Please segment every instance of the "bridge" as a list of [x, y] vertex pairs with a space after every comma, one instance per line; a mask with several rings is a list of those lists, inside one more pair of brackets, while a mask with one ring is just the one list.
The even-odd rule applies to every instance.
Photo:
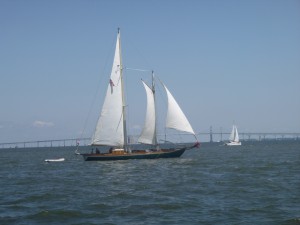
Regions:
[[91, 138], [79, 138], [75, 139], [60, 139], [52, 140], [32, 141], [14, 142], [0, 143], [0, 148], [24, 148], [31, 147], [29, 148], [36, 147], [59, 147], [76, 146], [78, 142], [80, 142], [84, 144], [82, 145], [86, 145], [89, 143], [90, 139]]
[[[23, 148], [46, 147], [59, 147], [76, 146], [78, 142], [82, 147], [90, 144], [91, 138], [74, 138], [72, 139], [58, 139], [52, 140], [30, 141], [12, 142], [0, 143], [0, 148], [4, 149], [5, 148]], [[275, 132], [239, 132], [239, 136], [241, 141], [250, 141], [254, 140], [258, 141], [267, 140], [287, 140], [285, 139], [294, 140], [300, 140], [300, 133], [289, 132], [285, 133]], [[213, 132], [211, 128], [209, 132], [200, 132], [196, 134], [200, 141], [204, 142], [204, 140], [212, 142], [227, 141], [231, 132]], [[130, 139], [137, 140], [136, 136], [131, 136]]]

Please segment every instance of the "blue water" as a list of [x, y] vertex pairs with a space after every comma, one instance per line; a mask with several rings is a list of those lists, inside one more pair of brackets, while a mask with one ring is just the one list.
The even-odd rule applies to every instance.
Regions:
[[[105, 162], [84, 162], [81, 156], [76, 156], [71, 148], [0, 149], [0, 224], [157, 224], [284, 224], [289, 225], [300, 224], [300, 142], [292, 141], [245, 142], [241, 147], [230, 147], [215, 145], [203, 144], [200, 149], [187, 151], [181, 158], [169, 159], [117, 161]], [[43, 159], [65, 157], [67, 161], [54, 163], [45, 163]]]

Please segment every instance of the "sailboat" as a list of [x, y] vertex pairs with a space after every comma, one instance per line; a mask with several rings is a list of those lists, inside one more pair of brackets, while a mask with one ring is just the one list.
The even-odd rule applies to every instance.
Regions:
[[241, 144], [240, 140], [239, 142], [239, 137], [238, 133], [237, 128], [234, 124], [232, 130], [232, 131], [229, 138], [229, 143], [226, 143], [227, 146], [240, 146]]
[[147, 108], [144, 128], [138, 140], [139, 143], [145, 144], [150, 147], [147, 149], [139, 149], [132, 150], [128, 142], [128, 138], [126, 124], [126, 106], [124, 94], [123, 71], [121, 56], [120, 29], [118, 29], [116, 45], [114, 58], [110, 77], [108, 84], [106, 95], [104, 101], [94, 134], [92, 138], [91, 146], [95, 148], [98, 146], [109, 146], [109, 151], [102, 153], [98, 151], [95, 153], [80, 153], [76, 149], [76, 154], [82, 155], [85, 161], [99, 161], [116, 160], [139, 159], [146, 159], [169, 158], [180, 157], [186, 150], [199, 147], [199, 143], [192, 127], [176, 101], [166, 86], [162, 83], [167, 95], [168, 101], [168, 107], [166, 123], [166, 127], [169, 128], [174, 129], [192, 134], [196, 140], [195, 144], [190, 144], [187, 146], [181, 146], [169, 148], [162, 148], [158, 142], [156, 128], [157, 124], [156, 119], [155, 84], [154, 74], [152, 71], [152, 86], [147, 85], [142, 79], [142, 83], [145, 89], [147, 98]]

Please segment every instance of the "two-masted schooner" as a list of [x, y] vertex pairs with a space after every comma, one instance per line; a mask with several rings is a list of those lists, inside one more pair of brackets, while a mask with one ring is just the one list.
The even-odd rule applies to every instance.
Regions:
[[196, 136], [189, 122], [174, 98], [166, 86], [162, 83], [167, 95], [168, 101], [168, 108], [166, 122], [166, 127], [189, 133], [195, 137], [196, 143], [188, 146], [167, 148], [161, 148], [157, 140], [156, 123], [156, 114], [154, 74], [152, 72], [152, 85], [148, 86], [143, 80], [142, 82], [146, 91], [147, 101], [147, 107], [145, 123], [144, 127], [140, 136], [137, 142], [149, 145], [150, 149], [138, 150], [131, 150], [129, 147], [127, 134], [125, 108], [126, 107], [124, 94], [123, 71], [121, 56], [120, 33], [120, 28], [118, 30], [115, 53], [110, 78], [108, 82], [108, 86], [101, 113], [92, 139], [91, 146], [110, 146], [109, 152], [103, 153], [76, 153], [83, 156], [84, 160], [89, 161], [121, 160], [132, 159], [146, 159], [167, 158], [180, 157], [185, 151], [199, 146]]

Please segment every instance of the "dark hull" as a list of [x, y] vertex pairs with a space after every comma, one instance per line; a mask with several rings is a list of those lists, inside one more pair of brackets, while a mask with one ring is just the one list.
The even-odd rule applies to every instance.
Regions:
[[83, 157], [85, 161], [101, 161], [120, 160], [139, 159], [149, 159], [168, 158], [174, 158], [179, 157], [189, 148], [179, 148], [181, 149], [166, 150], [149, 152], [131, 153], [127, 153], [118, 155], [108, 154], [81, 154]]

